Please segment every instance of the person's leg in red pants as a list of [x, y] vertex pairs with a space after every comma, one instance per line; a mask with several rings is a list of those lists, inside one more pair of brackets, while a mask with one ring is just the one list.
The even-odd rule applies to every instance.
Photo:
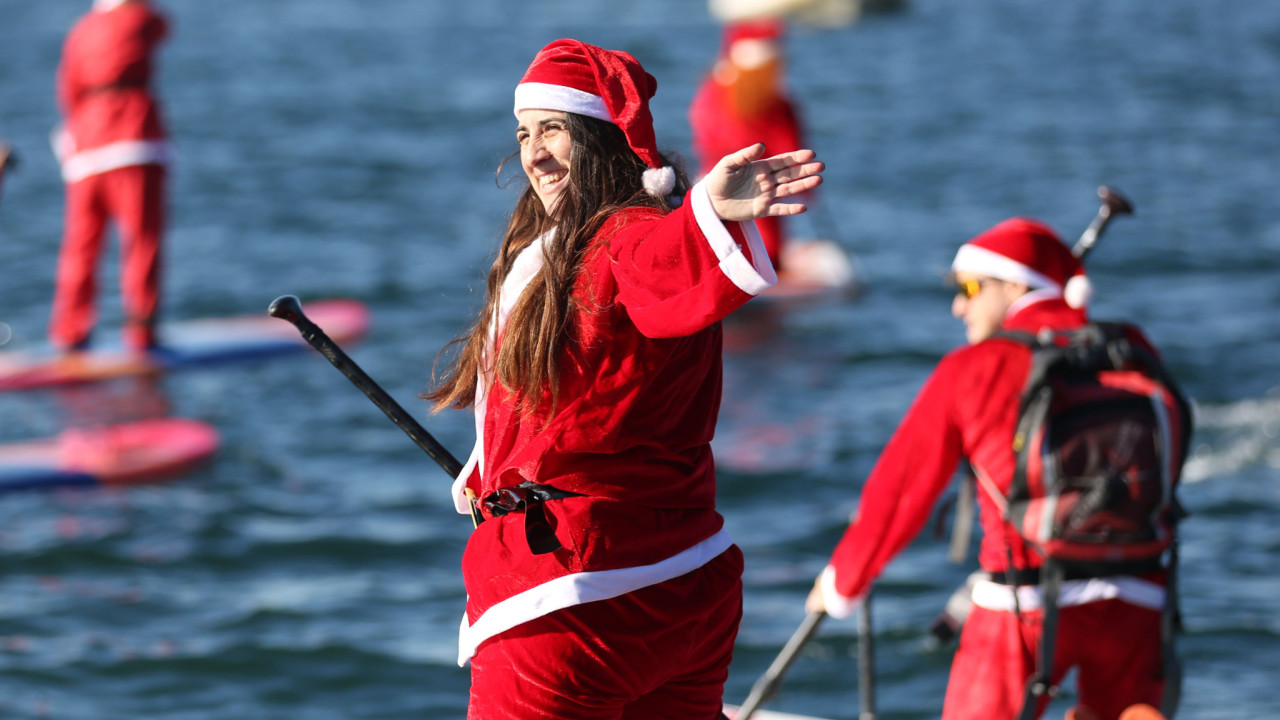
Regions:
[[115, 221], [121, 240], [121, 284], [125, 317], [124, 345], [132, 350], [143, 350], [155, 344], [154, 328], [159, 304], [161, 248], [165, 214], [164, 197], [165, 169], [159, 165], [127, 167], [88, 177], [68, 185], [64, 238], [59, 257], [49, 338], [54, 346], [64, 351], [87, 345], [96, 321], [97, 265], [102, 251], [108, 217]]
[[675, 579], [616, 598], [570, 607], [521, 625], [483, 643], [472, 660], [469, 720], [641, 720], [718, 720], [721, 715], [723, 692], [742, 610], [742, 555], [736, 545], [702, 568]]
[[1080, 704], [1094, 710], [1102, 720], [1117, 720], [1129, 706], [1140, 703], [1160, 707], [1164, 686], [1160, 611], [1128, 604], [1120, 600], [1108, 600], [1064, 609], [1065, 632], [1059, 632], [1059, 662], [1078, 668], [1077, 685]]
[[162, 247], [165, 216], [165, 169], [157, 164], [123, 168], [107, 174], [110, 185], [108, 192], [110, 208], [121, 238], [121, 285], [125, 318], [123, 345], [132, 350], [145, 350], [156, 344], [155, 326], [159, 307]]
[[[1072, 667], [1078, 668], [1077, 682], [1081, 704], [1096, 712], [1102, 720], [1116, 720], [1125, 707], [1142, 702], [1158, 705], [1162, 689], [1161, 670], [1160, 612], [1115, 600], [1109, 600], [1061, 608], [1051, 681], [1058, 684]], [[949, 679], [942, 718], [946, 720], [979, 720], [1016, 717], [1022, 705], [1028, 679], [1035, 672], [1042, 632], [1042, 611], [1025, 611], [1020, 615], [974, 607], [966, 621]], [[1037, 717], [1048, 703], [1047, 698], [1041, 701]]]
[[60, 350], [65, 351], [86, 345], [96, 321], [95, 301], [97, 289], [96, 276], [98, 259], [101, 252], [107, 219], [107, 205], [104, 198], [104, 179], [102, 175], [94, 175], [67, 185], [64, 234], [57, 265], [54, 296], [49, 332], [50, 342]]

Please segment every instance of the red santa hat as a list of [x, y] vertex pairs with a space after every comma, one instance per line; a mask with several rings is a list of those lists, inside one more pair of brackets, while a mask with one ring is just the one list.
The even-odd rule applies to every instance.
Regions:
[[962, 245], [952, 265], [952, 272], [968, 272], [1007, 281], [1022, 283], [1034, 290], [1048, 289], [1060, 294], [1071, 308], [1084, 308], [1092, 295], [1092, 287], [1080, 262], [1049, 226], [1030, 218], [1013, 218], [1000, 223]]
[[607, 50], [572, 39], [560, 39], [549, 44], [537, 54], [516, 88], [514, 110], [516, 114], [525, 109], [541, 109], [575, 113], [614, 123], [622, 130], [630, 147], [650, 169], [644, 171], [643, 183], [646, 191], [655, 196], [667, 196], [674, 190], [675, 173], [673, 168], [664, 166], [657, 148], [649, 101], [656, 92], [657, 82], [634, 57], [624, 52]]
[[780, 54], [780, 42], [785, 26], [779, 19], [766, 18], [725, 24], [720, 57], [739, 67], [747, 69], [758, 68], [769, 62], [777, 60]]
[[762, 18], [728, 23], [724, 27], [723, 36], [722, 53], [727, 53], [734, 43], [745, 40], [753, 40], [776, 41], [782, 37], [785, 26], [781, 19], [771, 18]]

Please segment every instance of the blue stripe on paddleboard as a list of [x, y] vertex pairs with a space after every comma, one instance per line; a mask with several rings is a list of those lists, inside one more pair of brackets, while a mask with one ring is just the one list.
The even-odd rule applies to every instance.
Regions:
[[310, 347], [291, 340], [263, 341], [231, 341], [221, 345], [217, 344], [197, 348], [161, 347], [148, 353], [152, 359], [165, 369], [175, 369], [210, 364], [257, 359], [304, 351]]
[[47, 467], [33, 466], [0, 466], [0, 492], [67, 487], [82, 487], [97, 486], [101, 484], [96, 476], [81, 472], [59, 470]]

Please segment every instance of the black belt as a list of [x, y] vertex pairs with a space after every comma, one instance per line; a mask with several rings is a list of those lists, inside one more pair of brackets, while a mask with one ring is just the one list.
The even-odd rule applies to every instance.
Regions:
[[532, 553], [537, 555], [550, 553], [562, 547], [547, 518], [543, 506], [546, 501], [582, 496], [582, 495], [531, 481], [526, 481], [515, 486], [500, 489], [476, 502], [477, 506], [487, 513], [488, 517], [500, 517], [511, 513], [522, 512], [525, 516], [525, 530], [526, 540]]
[[[1025, 568], [991, 572], [990, 580], [998, 584], [1015, 586], [1036, 585], [1041, 584], [1041, 568]], [[1068, 572], [1064, 579], [1084, 579], [1084, 574]]]

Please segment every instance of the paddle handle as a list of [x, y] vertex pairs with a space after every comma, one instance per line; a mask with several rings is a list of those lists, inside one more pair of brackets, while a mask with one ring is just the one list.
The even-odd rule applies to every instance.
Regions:
[[822, 619], [826, 617], [825, 612], [812, 612], [807, 614], [804, 620], [791, 637], [762, 677], [754, 684], [748, 697], [736, 714], [734, 720], [748, 720], [760, 705], [774, 696], [781, 682], [782, 677], [793, 662], [801, 649], [816, 631]]
[[453, 479], [463, 470], [460, 462], [374, 381], [320, 328], [305, 315], [297, 296], [284, 295], [272, 302], [268, 310], [269, 315], [286, 320], [296, 326], [304, 339], [324, 356], [371, 400]]
[[1133, 214], [1133, 208], [1131, 204], [1123, 195], [1113, 188], [1104, 185], [1098, 188], [1098, 195], [1101, 201], [1099, 209], [1093, 220], [1072, 249], [1072, 254], [1077, 258], [1082, 260], [1090, 251], [1096, 243], [1102, 232], [1113, 217], [1120, 214]]

